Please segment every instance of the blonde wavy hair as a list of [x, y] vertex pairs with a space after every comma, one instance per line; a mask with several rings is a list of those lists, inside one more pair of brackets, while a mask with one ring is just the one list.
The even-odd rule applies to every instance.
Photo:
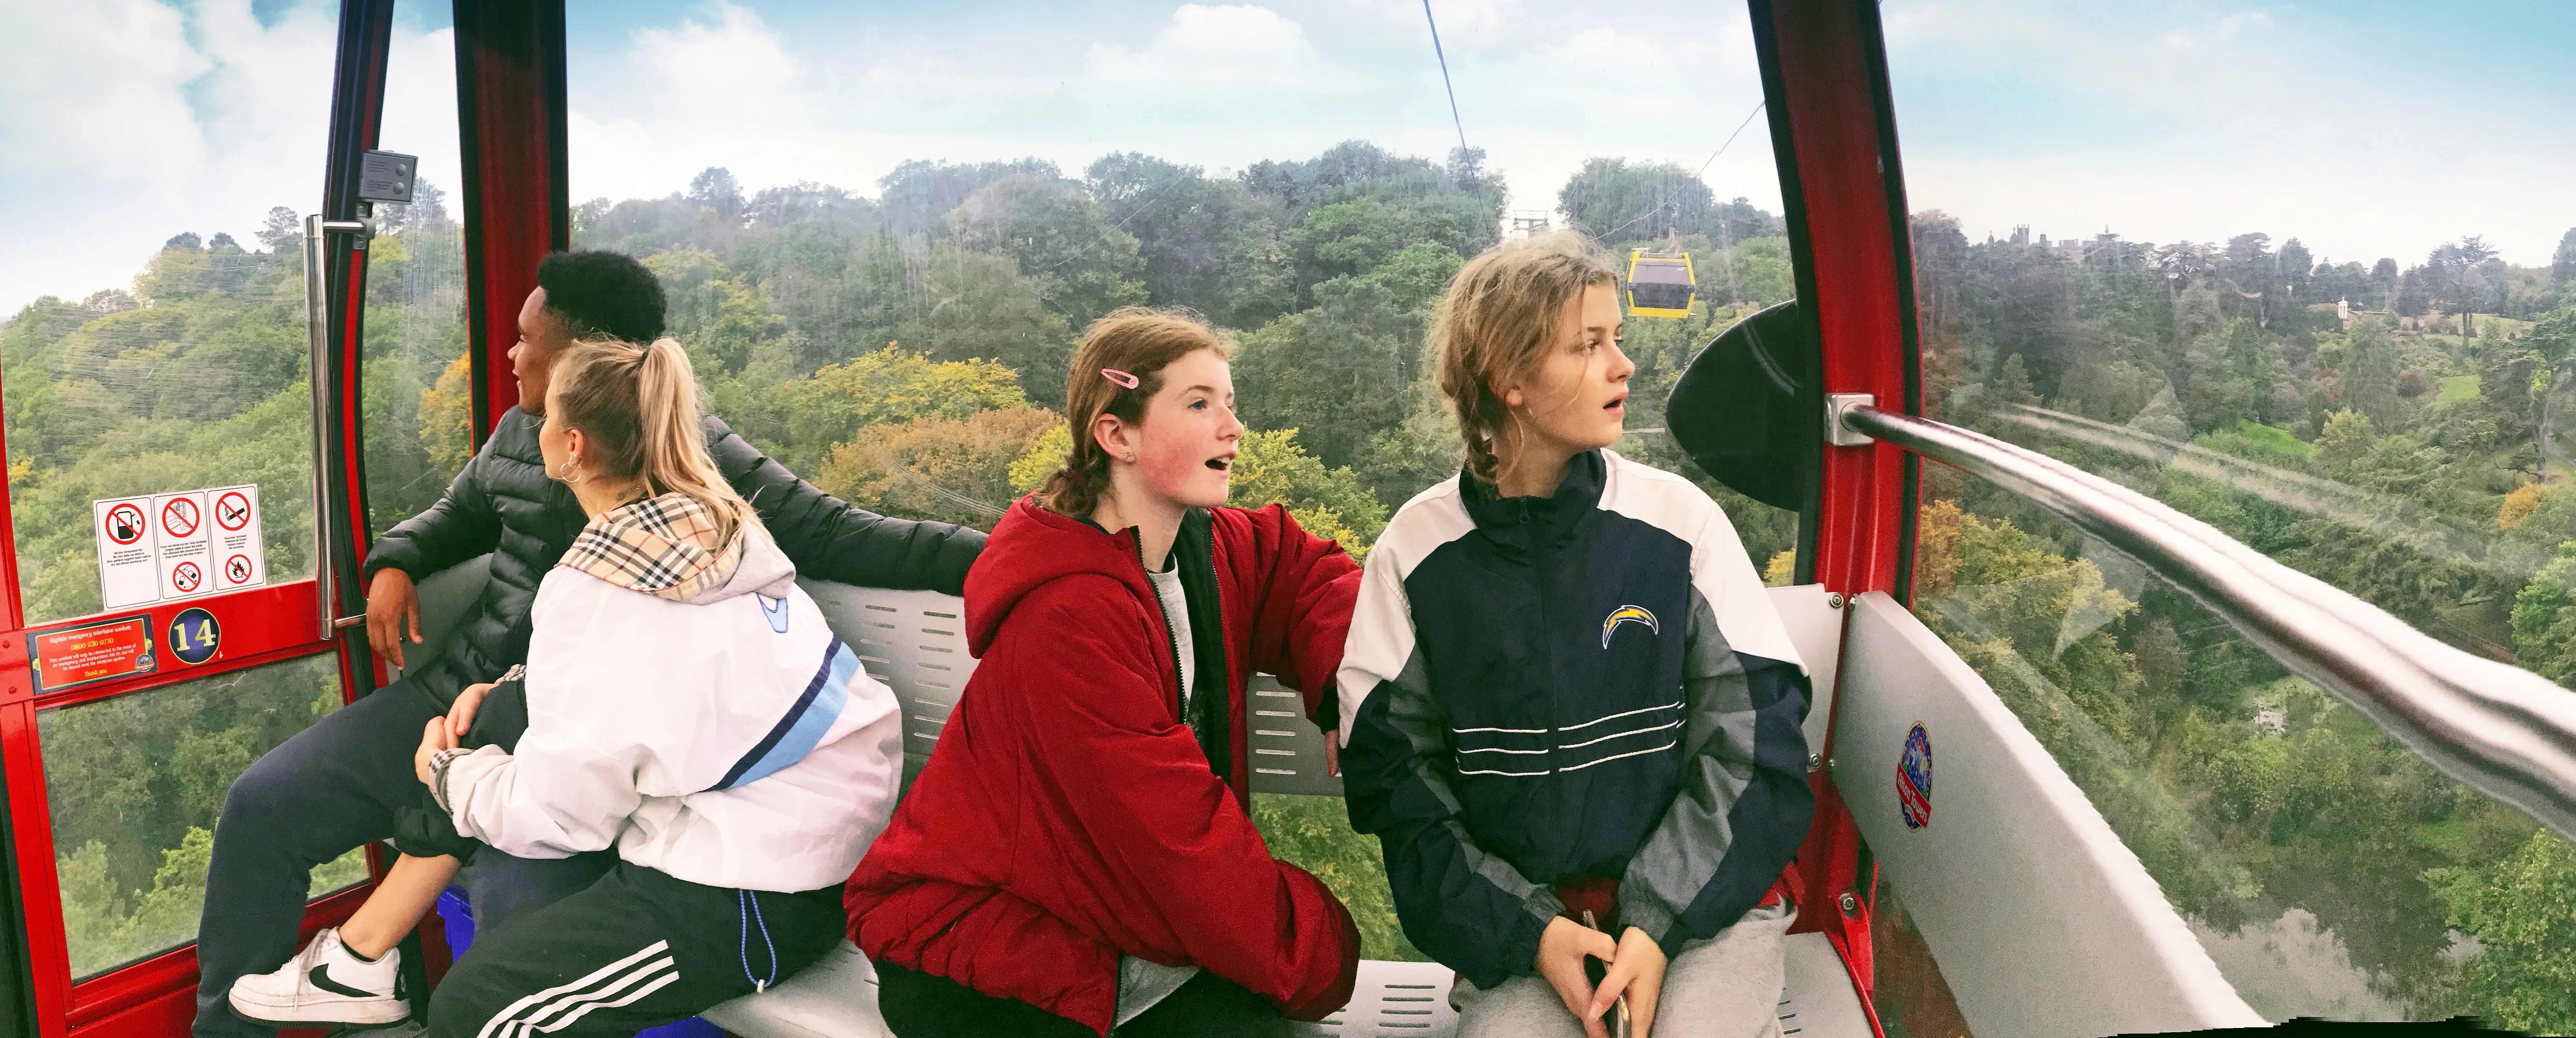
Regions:
[[1484, 251], [1461, 267], [1433, 312], [1431, 342], [1441, 390], [1449, 402], [1464, 443], [1467, 473], [1490, 486], [1502, 476], [1495, 441], [1511, 427], [1509, 410], [1496, 386], [1525, 378], [1535, 371], [1558, 332], [1558, 322], [1567, 305], [1594, 285], [1618, 286], [1620, 277], [1611, 260], [1588, 237], [1569, 229], [1507, 242]]

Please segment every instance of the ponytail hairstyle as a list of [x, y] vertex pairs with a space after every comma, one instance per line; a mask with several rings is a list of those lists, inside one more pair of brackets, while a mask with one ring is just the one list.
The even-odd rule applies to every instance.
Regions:
[[1495, 439], [1510, 427], [1509, 410], [1496, 386], [1525, 378], [1536, 370], [1559, 331], [1558, 324], [1565, 307], [1594, 285], [1618, 286], [1619, 276], [1611, 262], [1585, 235], [1569, 229], [1506, 242], [1489, 249], [1461, 266], [1433, 313], [1431, 333], [1440, 386], [1455, 416], [1464, 443], [1468, 474], [1490, 486], [1501, 477]]
[[648, 494], [681, 493], [697, 500], [714, 514], [721, 540], [729, 543], [740, 529], [763, 527], [755, 510], [730, 486], [707, 452], [697, 399], [698, 388], [690, 361], [676, 341], [665, 336], [644, 345], [610, 338], [581, 339], [559, 353], [552, 367], [550, 417], [582, 432], [590, 447], [586, 462], [608, 479], [639, 480]]
[[1234, 341], [1185, 310], [1126, 306], [1092, 323], [1075, 351], [1067, 385], [1066, 410], [1071, 446], [1065, 465], [1049, 476], [1037, 493], [1037, 505], [1064, 516], [1088, 517], [1109, 485], [1110, 455], [1100, 447], [1091, 430], [1101, 413], [1113, 415], [1130, 425], [1142, 425], [1147, 403], [1162, 386], [1162, 369], [1183, 357], [1205, 349], [1230, 359]]

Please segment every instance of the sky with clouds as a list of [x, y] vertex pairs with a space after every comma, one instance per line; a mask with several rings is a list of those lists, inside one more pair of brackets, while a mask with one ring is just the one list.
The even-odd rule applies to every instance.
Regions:
[[[2542, 263], [2576, 216], [2576, 66], [2548, 48], [2576, 36], [2576, 3], [2496, 1], [2455, 10], [2395, 1], [2264, 7], [2180, 0], [2154, 5], [2043, 0], [1887, 0], [1883, 5], [1910, 197], [1917, 209], [1942, 208], [1976, 238], [2028, 223], [2039, 234], [2209, 240], [2260, 230], [2337, 259], [2419, 258], [2442, 240], [2482, 233], [2516, 263]], [[1437, 159], [1458, 142], [1419, 0], [1283, 0], [1229, 5], [1107, 0], [917, 4], [752, 0], [572, 0], [569, 19], [572, 190], [576, 199], [669, 194], [706, 166], [728, 166], [749, 189], [811, 179], [864, 191], [904, 159], [1048, 158], [1072, 175], [1104, 152], [1136, 150], [1217, 171], [1312, 154], [1351, 137]], [[336, 7], [307, 0], [0, 0], [0, 314], [43, 292], [75, 297], [124, 283], [163, 240], [183, 230], [249, 239], [271, 206], [317, 206]], [[1709, 160], [1761, 98], [1745, 11], [1727, 0], [1577, 5], [1526, 0], [1433, 0], [1466, 137], [1510, 183], [1515, 208], [1552, 209], [1556, 187], [1589, 156], [1704, 164], [1711, 188], [1776, 209], [1779, 195], [1763, 119]], [[456, 183], [453, 40], [445, 2], [405, 2], [398, 9], [383, 146], [422, 155], [425, 176]]]

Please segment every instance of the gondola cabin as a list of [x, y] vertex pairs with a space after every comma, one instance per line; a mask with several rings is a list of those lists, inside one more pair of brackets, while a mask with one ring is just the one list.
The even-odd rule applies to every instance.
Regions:
[[[1319, 115], [1334, 135], [1258, 137], [1325, 60], [1415, 62], [1392, 80], [1429, 82], [1429, 41], [1297, 6], [1161, 5], [1109, 36], [988, 48], [984, 36], [1052, 18], [762, 0], [680, 8], [535, 0], [327, 0], [193, 5], [136, 0], [80, 52], [72, 14], [17, 25], [46, 74], [0, 83], [0, 104], [41, 119], [0, 124], [0, 289], [113, 233], [115, 269], [0, 297], [8, 481], [0, 501], [0, 1036], [186, 1038], [199, 1014], [201, 928], [236, 925], [243, 882], [211, 883], [228, 794], [262, 756], [405, 676], [367, 635], [369, 545], [430, 507], [520, 400], [511, 352], [539, 260], [558, 249], [623, 250], [655, 270], [718, 416], [818, 487], [879, 513], [991, 527], [1057, 413], [1068, 345], [1087, 320], [1132, 301], [1191, 307], [1245, 334], [1233, 373], [1270, 464], [1236, 470], [1337, 482], [1273, 498], [1338, 520], [1357, 549], [1421, 488], [1458, 473], [1436, 411], [1418, 409], [1421, 285], [1506, 237], [1511, 205], [1563, 199], [1563, 226], [1619, 227], [1643, 207], [1680, 227], [1625, 262], [1626, 312], [1718, 321], [1630, 323], [1631, 389], [1663, 428], [1627, 427], [1620, 454], [1693, 479], [1725, 509], [1813, 684], [1802, 726], [1815, 820], [1797, 854], [1778, 1032], [1803, 1038], [2033, 1038], [2494, 1012], [2522, 1030], [2576, 1032], [2559, 965], [2576, 958], [2576, 694], [2536, 674], [2569, 672], [2567, 561], [2576, 515], [2533, 480], [2529, 415], [2550, 412], [2498, 358], [2576, 323], [2576, 209], [2534, 199], [2547, 239], [2457, 200], [2505, 192], [2511, 179], [2414, 192], [2382, 171], [2444, 164], [2354, 161], [2242, 180], [2230, 207], [2203, 204], [2218, 162], [2127, 128], [2241, 119], [2246, 141], [2300, 130], [2265, 106], [2220, 106], [2193, 92], [2121, 91], [2122, 119], [2044, 132], [2046, 154], [1961, 128], [2019, 124], [1984, 108], [2008, 78], [2061, 114], [2110, 67], [2153, 67], [2259, 40], [2260, 68], [2337, 90], [2331, 110], [2414, 112], [2437, 77], [2387, 77], [2352, 56], [2390, 36], [2412, 61], [2576, 34], [2561, 8], [2444, 9], [2415, 34], [2289, 9], [2202, 26], [2145, 5], [2061, 47], [1972, 47], [1993, 25], [1905, 0], [1683, 4], [1619, 48], [1734, 64], [1665, 118], [1596, 118], [1561, 25], [1530, 23], [1528, 63], [1468, 72], [1436, 135], [1385, 121], [1429, 94]], [[1247, 696], [1250, 809], [1274, 852], [1336, 882], [1367, 940], [1352, 1002], [1301, 1035], [1452, 1035], [1452, 970], [1414, 951], [1398, 927], [1376, 842], [1352, 831], [1322, 732], [1266, 677]], [[836, 634], [902, 701], [904, 772], [926, 765], [973, 669], [956, 596], [808, 581]], [[822, 964], [682, 1025], [749, 1038], [886, 1038], [874, 968], [848, 944]], [[276, 955], [349, 918], [393, 859], [376, 834], [353, 834], [330, 857], [267, 876]], [[2445, 101], [2494, 168], [2557, 169], [2545, 141], [2576, 81], [2543, 54], [2507, 126]], [[1993, 234], [2017, 217], [1975, 173], [2010, 163], [2085, 206], [2051, 221], [2154, 220], [2160, 242]], [[420, 576], [418, 665], [467, 627], [494, 570], [482, 546]], [[2425, 224], [2494, 235], [2436, 247], [2361, 218], [2241, 226], [2229, 212], [2300, 212], [2297, 196], [2406, 198]], [[402, 947], [418, 993], [471, 947], [471, 903], [451, 902]], [[69, 137], [77, 126], [151, 127], [239, 94], [250, 107], [129, 155]], [[238, 195], [202, 223], [128, 227], [142, 166], [171, 194]], [[181, 159], [229, 151], [284, 157], [289, 174], [181, 176]], [[1743, 112], [1769, 156], [1710, 155]], [[1287, 41], [1246, 61], [1169, 59], [1244, 40]], [[1491, 91], [1560, 64], [1562, 96]], [[2127, 148], [2084, 176], [2054, 149]], [[1729, 243], [1703, 287], [1685, 241]], [[703, 172], [614, 181], [675, 153]], [[1071, 52], [1063, 81], [1007, 65]], [[2137, 206], [2117, 192], [2162, 183], [2188, 196]], [[1687, 207], [1635, 201], [1683, 188], [1713, 187]], [[2344, 41], [2313, 56], [2264, 34]]]
[[1696, 281], [1691, 256], [1685, 252], [1650, 252], [1640, 249], [1631, 251], [1626, 288], [1629, 313], [1634, 315], [1673, 318], [1688, 317], [1696, 290]]

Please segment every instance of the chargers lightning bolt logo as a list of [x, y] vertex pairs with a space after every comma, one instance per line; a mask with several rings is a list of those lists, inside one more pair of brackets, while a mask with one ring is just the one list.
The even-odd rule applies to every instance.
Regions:
[[1647, 626], [1652, 633], [1660, 634], [1657, 618], [1648, 610], [1638, 605], [1624, 605], [1610, 612], [1602, 624], [1601, 638], [1603, 650], [1608, 648], [1614, 631], [1621, 623], [1638, 623]]

